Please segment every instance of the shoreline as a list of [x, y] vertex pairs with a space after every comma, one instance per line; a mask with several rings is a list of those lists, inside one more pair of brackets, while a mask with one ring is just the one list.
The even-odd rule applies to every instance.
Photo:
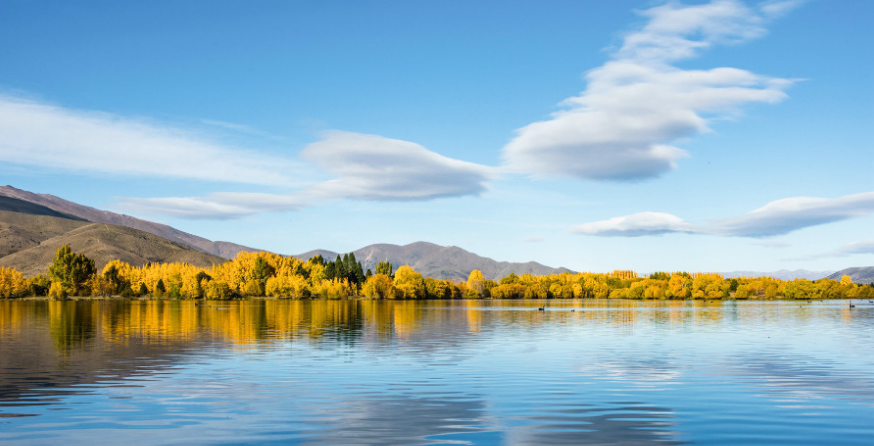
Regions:
[[681, 302], [697, 301], [702, 302], [732, 302], [755, 301], [759, 302], [774, 301], [784, 301], [804, 303], [835, 301], [859, 301], [870, 300], [866, 298], [850, 297], [843, 297], [812, 299], [793, 299], [784, 297], [774, 298], [744, 298], [740, 299], [730, 298], [719, 299], [691, 298], [678, 299], [656, 298], [642, 299], [620, 298], [583, 298], [499, 299], [486, 298], [476, 299], [463, 298], [459, 299], [376, 299], [363, 296], [353, 296], [342, 298], [310, 297], [302, 298], [261, 296], [230, 299], [190, 299], [154, 297], [149, 296], [137, 297], [125, 297], [118, 295], [111, 296], [69, 296], [63, 299], [58, 299], [47, 296], [31, 296], [15, 298], [0, 299], [0, 302], [9, 301], [126, 301], [132, 302], [137, 301], [220, 302], [247, 301], [278, 301], [282, 300], [293, 301], [405, 301], [500, 301], [539, 302], [600, 301]]

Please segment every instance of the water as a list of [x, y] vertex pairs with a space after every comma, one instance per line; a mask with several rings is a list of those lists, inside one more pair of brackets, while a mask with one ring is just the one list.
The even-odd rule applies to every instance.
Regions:
[[784, 302], [549, 301], [545, 312], [538, 301], [437, 301], [409, 302], [268, 300], [239, 302], [101, 301], [66, 302], [0, 301], [0, 444], [92, 445], [98, 439], [116, 444], [296, 444], [315, 445], [534, 444], [672, 445], [677, 444], [871, 444], [874, 421], [874, 304], [860, 303], [851, 310], [845, 301], [808, 303]]

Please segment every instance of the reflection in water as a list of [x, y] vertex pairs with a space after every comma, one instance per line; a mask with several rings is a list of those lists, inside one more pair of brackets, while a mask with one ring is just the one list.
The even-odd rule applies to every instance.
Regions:
[[473, 399], [468, 396], [440, 397], [421, 397], [398, 395], [399, 396], [368, 398], [342, 401], [333, 411], [337, 414], [336, 420], [326, 421], [326, 428], [314, 431], [316, 438], [309, 444], [344, 445], [405, 444], [419, 444], [442, 443], [454, 437], [475, 436], [491, 433], [485, 426], [493, 422], [487, 418], [485, 401]]
[[109, 300], [105, 301], [0, 301], [0, 440], [39, 444], [90, 444], [96, 431], [133, 443], [384, 444], [661, 444], [758, 442], [815, 445], [840, 437], [843, 444], [864, 444], [874, 431], [865, 421], [874, 417], [874, 307], [859, 306], [851, 312], [840, 303], [576, 300], [547, 302], [546, 311], [536, 311], [543, 301], [347, 301], [266, 300], [222, 302]]
[[644, 403], [628, 403], [600, 408], [561, 409], [550, 411], [544, 415], [527, 418], [538, 423], [512, 432], [511, 444], [530, 445], [550, 445], [587, 444], [610, 445], [633, 445], [656, 444], [677, 445], [686, 443], [672, 439], [676, 436], [676, 421], [670, 409], [648, 405]]

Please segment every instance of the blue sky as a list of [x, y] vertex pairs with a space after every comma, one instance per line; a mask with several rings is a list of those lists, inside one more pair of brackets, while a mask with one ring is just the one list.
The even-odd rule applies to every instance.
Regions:
[[871, 152], [874, 139], [874, 85], [871, 81], [874, 3], [863, 1], [541, 1], [199, 2], [63, 2], [10, 0], [0, 6], [0, 183], [165, 223], [214, 240], [226, 240], [290, 255], [318, 248], [346, 252], [373, 243], [404, 244], [421, 240], [460, 247], [498, 260], [539, 262], [587, 272], [620, 269], [713, 271], [794, 269], [831, 270], [874, 263], [874, 187]]

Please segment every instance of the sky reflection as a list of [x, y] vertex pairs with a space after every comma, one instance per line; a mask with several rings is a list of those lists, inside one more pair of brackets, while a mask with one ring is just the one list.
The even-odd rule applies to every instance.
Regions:
[[501, 301], [376, 302], [372, 301], [266, 301], [211, 303], [155, 301], [35, 302], [0, 302], [0, 440], [26, 444], [90, 444], [96, 434], [137, 440], [137, 444], [272, 444], [679, 444], [700, 442], [730, 444], [766, 439], [768, 443], [818, 444], [838, 434], [844, 444], [862, 444], [874, 430], [863, 421], [874, 416], [873, 346], [871, 313], [847, 314], [836, 305], [800, 305], [790, 302], [681, 302], [577, 301], [550, 302], [547, 312], [536, 311], [541, 302]]

